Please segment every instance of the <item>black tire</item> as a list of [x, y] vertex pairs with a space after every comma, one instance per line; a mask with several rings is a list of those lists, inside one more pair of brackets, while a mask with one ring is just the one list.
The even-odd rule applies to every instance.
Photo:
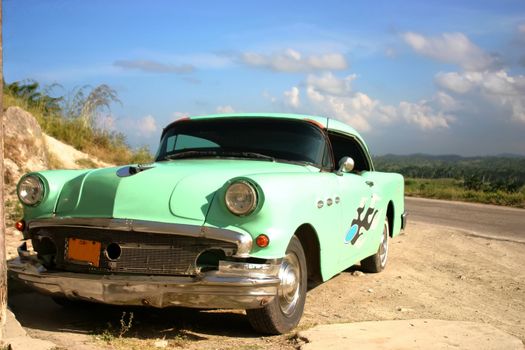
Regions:
[[378, 248], [377, 252], [373, 255], [361, 261], [361, 267], [362, 271], [370, 273], [377, 273], [383, 271], [386, 266], [387, 262], [388, 254], [388, 249], [390, 234], [389, 223], [387, 218], [385, 218], [382, 239]]
[[288, 332], [297, 326], [302, 316], [306, 297], [307, 287], [307, 275], [306, 260], [303, 248], [298, 238], [293, 236], [286, 250], [286, 255], [283, 260], [279, 274], [281, 283], [278, 289], [278, 294], [273, 300], [263, 308], [246, 310], [248, 319], [252, 327], [257, 331], [266, 334], [278, 335]]

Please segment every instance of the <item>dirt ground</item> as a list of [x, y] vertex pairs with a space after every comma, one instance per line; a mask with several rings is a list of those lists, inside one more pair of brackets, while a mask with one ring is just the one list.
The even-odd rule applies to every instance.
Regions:
[[[308, 292], [304, 315], [298, 329], [304, 329], [320, 324], [375, 320], [387, 320], [423, 318], [472, 321], [488, 323], [525, 341], [525, 244], [473, 237], [456, 230], [411, 221], [406, 233], [392, 240], [387, 269], [379, 274], [360, 274], [357, 267], [351, 268]], [[296, 349], [295, 332], [282, 336], [262, 337], [252, 331], [242, 311], [203, 311], [184, 309], [168, 309], [162, 310], [89, 305], [82, 308], [63, 308], [54, 304], [50, 298], [33, 293], [15, 283], [11, 283], [9, 299], [10, 306], [20, 322], [32, 336], [53, 341], [62, 349], [155, 349], [155, 343], [163, 339], [168, 342], [166, 348], [211, 349]], [[133, 312], [133, 319], [129, 323], [129, 313]], [[131, 329], [125, 329], [131, 322]]]

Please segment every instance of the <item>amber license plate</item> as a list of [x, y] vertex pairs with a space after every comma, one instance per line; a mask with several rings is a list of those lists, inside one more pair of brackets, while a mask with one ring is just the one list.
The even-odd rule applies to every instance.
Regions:
[[100, 242], [75, 238], [68, 238], [68, 246], [67, 257], [70, 261], [79, 263], [88, 264], [94, 266], [99, 267], [101, 244]]

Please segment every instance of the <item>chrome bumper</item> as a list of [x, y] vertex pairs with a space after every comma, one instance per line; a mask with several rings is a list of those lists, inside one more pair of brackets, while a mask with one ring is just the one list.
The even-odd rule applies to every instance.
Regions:
[[408, 213], [405, 211], [401, 216], [401, 229], [405, 230], [407, 223], [407, 217]]
[[44, 293], [52, 295], [116, 305], [141, 305], [159, 307], [177, 306], [199, 308], [237, 308], [248, 309], [259, 308], [272, 301], [276, 295], [280, 281], [278, 276], [280, 267], [280, 263], [270, 264], [257, 264], [221, 261], [218, 271], [206, 272], [194, 277], [157, 276], [137, 275], [106, 275], [51, 271], [45, 269], [34, 255], [22, 251], [18, 258], [8, 261], [9, 275], [23, 282], [27, 285]]

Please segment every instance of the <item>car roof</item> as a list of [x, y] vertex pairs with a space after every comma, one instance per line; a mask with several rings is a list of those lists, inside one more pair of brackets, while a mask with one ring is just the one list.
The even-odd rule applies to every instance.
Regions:
[[[338, 120], [322, 116], [315, 116], [303, 114], [281, 113], [226, 113], [224, 114], [217, 114], [183, 117], [179, 120], [185, 119], [196, 120], [223, 118], [279, 118], [284, 119], [307, 120], [314, 121], [330, 131], [332, 131], [351, 135], [355, 137], [368, 149], [361, 135], [352, 127]], [[165, 129], [178, 121], [178, 120], [168, 125]]]

